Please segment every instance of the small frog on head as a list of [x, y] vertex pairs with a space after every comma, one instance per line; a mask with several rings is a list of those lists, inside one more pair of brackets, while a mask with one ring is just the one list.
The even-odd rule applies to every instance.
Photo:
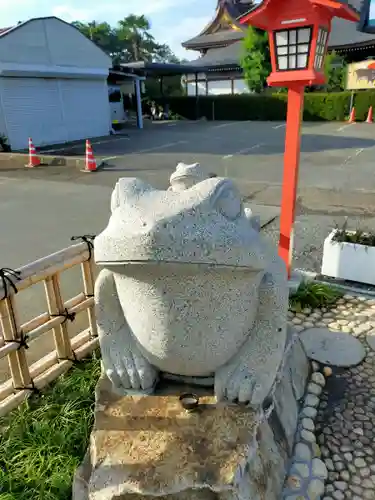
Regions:
[[[187, 164], [180, 162], [173, 173], [170, 178], [170, 184], [169, 191], [180, 192], [189, 189], [200, 182], [210, 178], [218, 178], [217, 174], [213, 172], [206, 173], [205, 171], [199, 163]], [[245, 209], [245, 214], [253, 228], [258, 231], [260, 230], [260, 222], [258, 217], [254, 217], [251, 209], [247, 207]]]
[[212, 174], [207, 174], [204, 170], [199, 163], [187, 164], [180, 162], [177, 166], [175, 171], [172, 174], [170, 178], [170, 185], [169, 190], [177, 192], [185, 190], [190, 188], [202, 181], [212, 177]]

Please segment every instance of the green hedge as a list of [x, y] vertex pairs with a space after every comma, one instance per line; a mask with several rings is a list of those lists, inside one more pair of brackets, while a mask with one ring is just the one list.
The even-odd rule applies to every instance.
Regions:
[[[204, 118], [208, 120], [248, 120], [283, 121], [286, 117], [287, 93], [267, 95], [239, 95], [201, 96], [197, 99], [193, 96], [171, 97], [166, 98], [171, 112], [184, 118], [193, 120]], [[314, 92], [305, 94], [304, 113], [304, 121], [345, 121], [348, 117], [350, 109], [351, 91], [336, 93], [324, 93]], [[365, 120], [370, 106], [375, 106], [375, 91], [359, 91], [355, 95], [356, 116], [358, 121]], [[161, 103], [161, 99], [153, 99], [157, 102]]]

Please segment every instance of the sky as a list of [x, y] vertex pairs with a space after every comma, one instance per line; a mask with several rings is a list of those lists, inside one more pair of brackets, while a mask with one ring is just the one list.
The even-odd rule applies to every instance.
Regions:
[[130, 14], [145, 14], [151, 22], [152, 32], [158, 42], [168, 44], [177, 56], [192, 60], [200, 55], [194, 51], [187, 51], [181, 47], [181, 43], [197, 35], [214, 16], [217, 0], [99, 0], [43, 0], [0, 0], [1, 22], [1, 27], [6, 27], [14, 25], [19, 21], [25, 21], [33, 17], [56, 16], [70, 22], [75, 20], [84, 21], [106, 21], [113, 25], [119, 20]]

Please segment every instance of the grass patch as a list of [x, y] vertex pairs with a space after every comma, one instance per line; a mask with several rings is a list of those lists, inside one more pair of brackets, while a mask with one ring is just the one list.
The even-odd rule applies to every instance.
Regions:
[[289, 305], [292, 310], [299, 312], [306, 307], [317, 308], [333, 306], [339, 298], [343, 297], [344, 293], [336, 288], [331, 286], [315, 282], [311, 282], [303, 282], [299, 287], [295, 293], [290, 296], [289, 301]]
[[93, 422], [94, 389], [100, 374], [100, 365], [99, 356], [94, 355], [92, 359], [87, 360], [74, 367], [66, 374], [61, 377], [40, 396], [30, 399], [8, 415], [0, 419], [0, 500], [71, 500], [72, 479], [76, 469], [81, 462], [85, 454]]

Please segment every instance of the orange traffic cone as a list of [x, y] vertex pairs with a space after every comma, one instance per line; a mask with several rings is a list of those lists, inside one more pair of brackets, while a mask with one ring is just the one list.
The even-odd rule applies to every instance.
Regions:
[[354, 105], [351, 111], [348, 123], [355, 123], [356, 121], [356, 115], [355, 108]]
[[86, 157], [85, 168], [84, 172], [93, 172], [97, 171], [97, 166], [95, 158], [93, 152], [91, 144], [89, 140], [86, 140]]
[[41, 165], [41, 162], [39, 157], [37, 153], [36, 152], [35, 146], [33, 144], [32, 138], [29, 138], [29, 161], [28, 165], [25, 166], [31, 168]]
[[370, 106], [368, 113], [367, 120], [366, 118], [366, 123], [372, 124], [373, 122], [373, 106]]

